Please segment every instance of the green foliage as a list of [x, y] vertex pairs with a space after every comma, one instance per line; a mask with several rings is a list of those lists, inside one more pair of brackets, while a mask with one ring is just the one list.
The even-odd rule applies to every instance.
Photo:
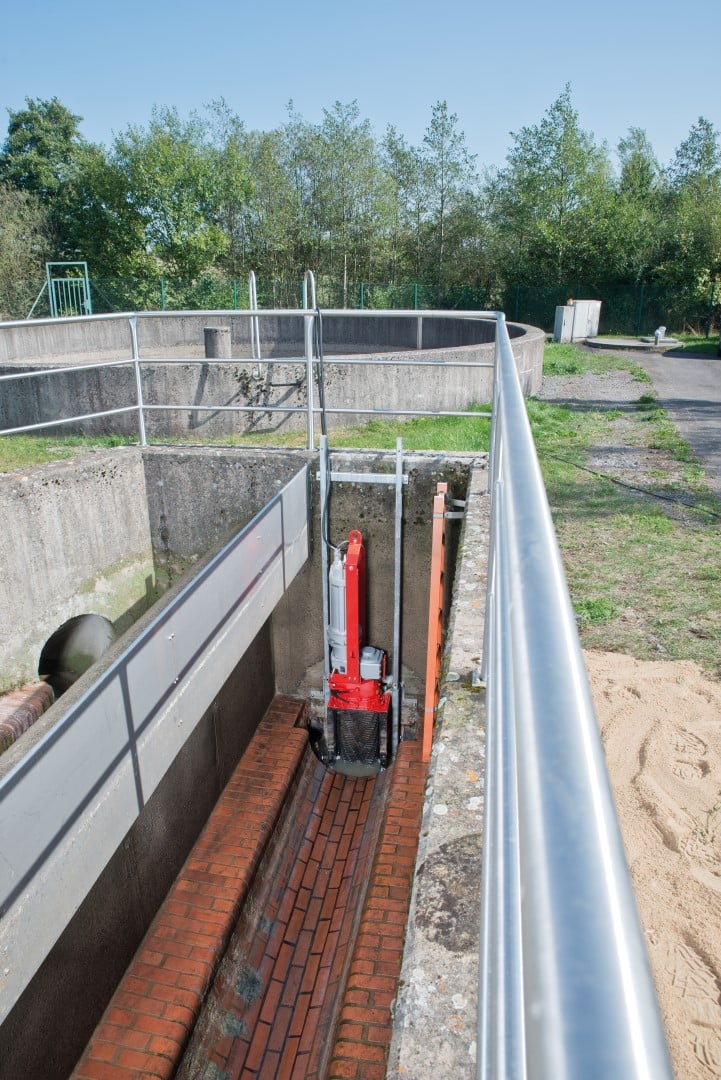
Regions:
[[605, 597], [590, 597], [576, 600], [574, 604], [574, 609], [579, 625], [583, 627], [592, 624], [601, 624], [610, 622], [618, 613], [617, 605]]
[[0, 180], [33, 194], [46, 204], [58, 194], [63, 186], [72, 176], [75, 157], [82, 143], [78, 126], [82, 118], [73, 114], [55, 98], [48, 100], [26, 98], [26, 108], [9, 113], [8, 133], [0, 155]]
[[592, 137], [581, 129], [568, 86], [546, 112], [538, 125], [524, 127], [513, 136], [514, 142], [508, 154], [506, 167], [490, 178], [487, 191], [492, 217], [504, 247], [510, 248], [510, 272], [514, 279], [529, 282], [561, 283], [586, 272], [586, 254], [593, 246], [595, 233], [607, 214], [606, 202], [610, 184], [610, 170], [605, 149], [597, 147]]
[[11, 318], [18, 314], [27, 314], [38, 292], [31, 281], [42, 280], [45, 260], [49, 246], [49, 229], [47, 212], [35, 195], [17, 188], [8, 183], [0, 183], [0, 318]]
[[[221, 153], [209, 143], [207, 127], [197, 116], [183, 122], [174, 108], [155, 108], [147, 129], [131, 127], [116, 137], [112, 148], [111, 165], [124, 184], [125, 200], [142, 227], [145, 246], [171, 271], [185, 281], [191, 281], [215, 264], [228, 250], [229, 238], [219, 222], [224, 204], [229, 197], [230, 171], [234, 155], [225, 147], [226, 153]], [[244, 185], [242, 173], [237, 183]]]
[[[434, 105], [420, 146], [411, 145], [392, 125], [379, 141], [355, 101], [323, 110], [320, 123], [308, 123], [290, 104], [287, 122], [272, 131], [250, 131], [222, 99], [183, 119], [174, 108], [156, 108], [147, 127], [127, 127], [108, 148], [88, 143], [80, 134], [80, 119], [57, 100], [26, 99], [25, 108], [10, 111], [8, 133], [0, 151], [0, 184], [27, 197], [22, 214], [34, 213], [28, 245], [38, 263], [18, 254], [18, 277], [36, 273], [34, 294], [43, 282], [38, 270], [45, 257], [88, 261], [92, 278], [106, 283], [105, 294], [124, 291], [119, 279], [148, 279], [135, 291], [155, 296], [160, 277], [181, 283], [169, 291], [189, 297], [228, 292], [228, 280], [245, 279], [253, 269], [272, 303], [287, 297], [297, 303], [298, 284], [307, 268], [330, 283], [335, 305], [371, 304], [354, 283], [383, 283], [389, 298], [408, 281], [419, 283], [408, 305], [505, 308], [509, 316], [551, 329], [555, 306], [574, 294], [603, 299], [603, 332], [648, 333], [662, 323], [677, 332], [689, 325], [704, 328], [712, 282], [721, 280], [721, 149], [718, 132], [701, 116], [666, 169], [660, 166], [644, 130], [633, 126], [617, 145], [618, 172], [614, 176], [607, 148], [582, 128], [568, 85], [537, 121], [515, 132], [505, 166], [480, 181], [457, 117], [443, 100]], [[30, 288], [14, 289], [19, 316]], [[15, 201], [9, 219], [17, 223], [21, 204]]]

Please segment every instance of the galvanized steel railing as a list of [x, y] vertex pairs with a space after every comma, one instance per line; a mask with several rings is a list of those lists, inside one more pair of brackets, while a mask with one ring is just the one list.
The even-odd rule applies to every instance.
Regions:
[[[149, 404], [143, 398], [142, 365], [228, 365], [228, 359], [188, 357], [140, 356], [137, 328], [139, 320], [198, 316], [198, 311], [145, 312], [87, 316], [82, 321], [105, 321], [123, 319], [128, 321], [132, 354], [130, 358], [64, 366], [0, 375], [0, 389], [4, 382], [116, 367], [133, 367], [137, 402], [132, 405], [0, 430], [0, 436], [41, 430], [97, 418], [137, 412], [140, 445], [147, 445], [145, 418], [150, 412], [212, 412], [282, 414], [304, 414], [306, 418], [307, 445], [310, 450], [316, 446], [315, 419], [324, 412], [335, 415], [431, 417], [446, 416], [490, 417], [490, 412], [460, 410], [341, 407], [323, 407], [316, 403], [314, 385], [319, 362], [316, 352], [315, 324], [323, 318], [395, 318], [416, 320], [416, 348], [421, 349], [423, 318], [486, 320], [496, 318], [493, 312], [424, 311], [422, 316], [416, 311], [372, 310], [323, 310], [312, 306], [302, 309], [211, 310], [202, 312], [203, 316], [250, 320], [252, 347], [259, 346], [259, 321], [265, 318], [302, 318], [304, 323], [304, 356], [275, 357], [267, 362], [304, 365], [305, 369], [306, 403], [302, 405], [232, 405], [183, 403]], [[364, 365], [378, 367], [424, 367], [481, 369], [494, 367], [494, 363], [476, 360], [416, 359], [392, 359], [370, 356], [353, 357], [329, 355], [324, 360], [338, 366]], [[313, 305], [315, 301], [315, 281], [309, 271], [304, 282], [304, 302]], [[32, 321], [32, 326], [79, 321], [75, 318]], [[28, 326], [27, 322], [16, 322], [4, 326]]]
[[661, 1080], [672, 1074], [596, 723], [576, 627], [546, 496], [503, 316], [498, 316], [490, 482], [492, 513], [485, 666], [488, 695], [488, 730], [482, 888], [482, 927], [477, 1074], [479, 1080], [627, 1078]]
[[[492, 312], [338, 311], [322, 315], [415, 318], [420, 349], [423, 317], [494, 319], [497, 328], [495, 365], [472, 361], [394, 360], [392, 365], [495, 366], [490, 480], [492, 521], [484, 662], [488, 701], [488, 731], [482, 889], [482, 926], [477, 1074], [480, 1080], [586, 1080], [605, 1076], [618, 1080], [662, 1080], [672, 1075], [594, 715], [574, 618], [503, 313]], [[249, 406], [149, 405], [143, 401], [141, 367], [145, 363], [228, 363], [217, 359], [139, 357], [136, 314], [129, 314], [133, 358], [50, 370], [57, 372], [133, 364], [138, 404], [92, 416], [137, 411], [141, 444], [145, 444], [145, 412], [164, 410], [306, 413], [308, 448], [314, 447], [314, 418], [322, 411], [314, 402], [313, 320], [322, 314], [308, 306], [302, 310], [203, 313], [260, 320], [265, 316], [304, 318], [304, 357], [288, 358], [306, 366], [307, 404], [299, 406]], [[421, 416], [491, 415], [449, 410], [362, 409], [355, 407], [327, 409], [334, 413]], [[0, 435], [92, 418], [81, 416], [2, 431]], [[333, 357], [332, 363], [387, 365], [387, 359]], [[0, 380], [37, 377], [45, 372], [0, 375]], [[198, 314], [173, 312], [167, 317]]]

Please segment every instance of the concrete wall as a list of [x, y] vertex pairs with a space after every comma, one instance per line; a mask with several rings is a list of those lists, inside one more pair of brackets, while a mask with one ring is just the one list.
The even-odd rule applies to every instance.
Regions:
[[[280, 406], [306, 409], [305, 364], [241, 362], [250, 355], [249, 318], [201, 314], [189, 316], [146, 317], [139, 321], [140, 354], [146, 359], [141, 372], [145, 404], [187, 406], [179, 411], [145, 413], [149, 438], [194, 434], [205, 439], [223, 434], [301, 428], [305, 423], [305, 414], [217, 412], [217, 406]], [[418, 314], [415, 318], [323, 316], [324, 353], [348, 357], [371, 354], [388, 362], [385, 366], [346, 366], [329, 361], [324, 365], [327, 408], [434, 409], [458, 410], [491, 400], [492, 371], [482, 367], [409, 368], [407, 360], [432, 359], [442, 362], [490, 363], [493, 358], [493, 323], [465, 318], [446, 319]], [[4, 383], [0, 400], [0, 429], [137, 405], [134, 369], [127, 367], [51, 374]], [[42, 371], [50, 363], [57, 369], [60, 355], [73, 362], [129, 357], [127, 319], [71, 320], [46, 324], [0, 325], [0, 373]], [[525, 394], [540, 390], [544, 334], [539, 329], [518, 325], [508, 326]], [[260, 321], [263, 357], [303, 357], [302, 319], [271, 316]], [[220, 364], [154, 365], [148, 357], [203, 357], [203, 326], [231, 325], [233, 361]], [[63, 430], [136, 434], [139, 416], [134, 412], [76, 423]], [[361, 413], [341, 416], [329, 414], [329, 426], [339, 426], [363, 420]], [[98, 336], [97, 349], [88, 349], [95, 327]], [[423, 350], [416, 350], [420, 334]]]
[[91, 612], [107, 616], [122, 633], [156, 597], [143, 464], [140, 452], [132, 447], [85, 455], [75, 461], [63, 461], [30, 469], [21, 474], [0, 475], [0, 559], [4, 570], [0, 578], [0, 692], [37, 676], [37, 666], [43, 644], [61, 624], [74, 615]]
[[[322, 655], [320, 544], [318, 533], [318, 485], [312, 481], [314, 542], [311, 561], [299, 574], [198, 725], [91, 892], [0, 1029], [0, 1078], [43, 1080], [67, 1075], [198, 833], [275, 690], [294, 692]], [[56, 479], [53, 510], [42, 527], [71, 529], [93, 516], [116, 530], [130, 502], [147, 503], [145, 522], [157, 577], [171, 588], [160, 604], [167, 602], [230, 534], [253, 517], [306, 460], [317, 461], [309, 452], [154, 448], [145, 452], [118, 450], [98, 458], [95, 488], [87, 487], [88, 466], [82, 462], [59, 469], [40, 470], [35, 500], [48, 475]], [[425, 663], [432, 496], [437, 479], [448, 480], [452, 496], [463, 498], [473, 455], [411, 454], [405, 460], [403, 579], [404, 593], [402, 652], [410, 692], [421, 694]], [[353, 526], [362, 529], [367, 546], [369, 567], [368, 636], [373, 645], [392, 647], [392, 488], [353, 484], [334, 486], [330, 507], [332, 540], [339, 543]], [[44, 736], [96, 677], [157, 613], [156, 605], [0, 760], [0, 774], [12, 769], [31, 745]], [[333, 467], [364, 471], [394, 471], [394, 456], [382, 453], [333, 454]], [[22, 581], [28, 567], [18, 544], [12, 550], [16, 565], [6, 564], [8, 579]], [[449, 525], [447, 578], [450, 587], [458, 523]], [[91, 489], [105, 510], [90, 507]], [[102, 468], [112, 496], [103, 491]], [[67, 509], [69, 522], [57, 522]], [[30, 515], [21, 528], [30, 529]]]
[[[158, 574], [172, 578], [187, 571], [200, 552], [226, 535], [242, 518], [248, 499], [269, 497], [307, 461], [312, 463], [311, 557], [273, 613], [274, 664], [277, 692], [296, 693], [309, 668], [322, 660], [322, 599], [317, 468], [318, 456], [307, 451], [270, 450], [266, 451], [152, 448], [144, 454], [152, 540]], [[422, 691], [425, 665], [433, 494], [438, 480], [447, 480], [451, 497], [463, 499], [471, 463], [484, 455], [412, 453], [405, 457], [404, 471], [410, 476], [404, 495], [402, 659], [413, 679], [415, 692]], [[392, 617], [394, 488], [382, 485], [334, 484], [329, 508], [332, 543], [347, 539], [350, 528], [359, 528], [363, 534], [368, 556], [368, 641], [392, 651]], [[395, 456], [384, 452], [358, 451], [332, 454], [333, 468], [362, 472], [394, 472]], [[449, 521], [447, 545], [450, 586], [459, 525]]]

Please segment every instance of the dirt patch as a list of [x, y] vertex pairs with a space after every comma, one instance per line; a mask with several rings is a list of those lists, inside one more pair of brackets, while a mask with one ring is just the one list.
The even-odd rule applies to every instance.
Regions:
[[[627, 370], [545, 377], [540, 399], [579, 411], [605, 413], [612, 421], [588, 449], [583, 468], [606, 475], [642, 512], [635, 515], [598, 489], [585, 509], [591, 524], [570, 514], [570, 522], [558, 522], [564, 559], [579, 591], [596, 588], [605, 573], [628, 595], [610, 626], [584, 628], [585, 657], [617, 809], [677, 1080], [705, 1080], [721, 1077], [721, 684], [693, 660], [641, 660], [602, 648], [667, 653], [680, 647], [682, 637], [697, 630], [704, 638], [717, 633], [715, 527], [701, 527], [687, 503], [704, 484], [703, 474], [692, 477], [673, 444], [646, 409], [653, 406], [652, 388]], [[657, 504], [656, 493], [672, 497], [662, 504], [676, 531], [644, 533], [644, 509]], [[692, 599], [702, 593], [710, 596], [709, 626], [697, 627]], [[704, 654], [698, 644], [691, 654], [715, 671], [716, 649]], [[587, 527], [578, 543], [594, 553], [595, 568], [587, 570], [587, 555], [577, 552], [574, 537]], [[635, 549], [647, 542], [646, 567]], [[666, 579], [676, 585], [669, 598], [663, 592]], [[580, 506], [585, 493], [580, 486], [573, 490]]]
[[588, 651], [585, 657], [624, 840], [673, 1061], [678, 1080], [708, 1080], [721, 1075], [721, 683], [711, 679], [693, 662], [641, 661], [623, 655]]

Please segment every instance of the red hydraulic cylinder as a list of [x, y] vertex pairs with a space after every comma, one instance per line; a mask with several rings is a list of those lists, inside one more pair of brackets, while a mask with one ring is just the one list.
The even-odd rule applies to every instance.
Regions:
[[338, 710], [357, 710], [386, 713], [390, 707], [391, 693], [382, 691], [386, 668], [386, 655], [380, 650], [369, 650], [380, 655], [378, 677], [364, 679], [361, 668], [365, 643], [366, 599], [366, 556], [360, 530], [351, 530], [345, 559], [346, 671], [331, 671], [329, 682], [330, 696], [327, 707]]

